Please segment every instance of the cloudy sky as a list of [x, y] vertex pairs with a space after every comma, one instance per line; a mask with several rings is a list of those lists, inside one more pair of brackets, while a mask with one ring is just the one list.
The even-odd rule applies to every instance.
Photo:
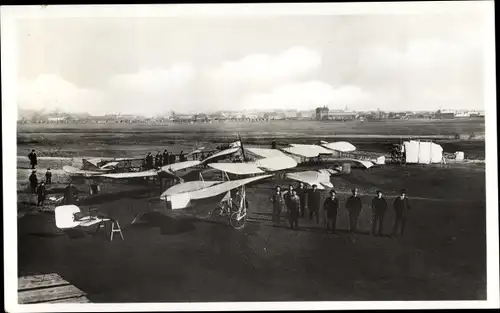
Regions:
[[184, 17], [125, 18], [41, 18], [20, 20], [17, 27], [18, 49], [18, 106], [27, 109], [60, 109], [71, 112], [85, 111], [95, 114], [117, 112], [149, 115], [174, 111], [178, 112], [213, 111], [217, 110], [292, 109], [308, 110], [324, 105], [334, 108], [400, 110], [432, 110], [442, 108], [483, 109], [483, 68], [484, 34], [483, 15], [472, 13], [467, 14], [299, 16], [202, 18]]

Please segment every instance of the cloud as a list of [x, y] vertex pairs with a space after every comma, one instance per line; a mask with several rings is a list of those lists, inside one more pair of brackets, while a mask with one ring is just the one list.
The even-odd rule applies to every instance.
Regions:
[[[440, 71], [459, 69], [463, 67], [464, 61], [467, 61], [475, 50], [475, 46], [469, 47], [465, 47], [452, 42], [434, 39], [436, 40], [413, 40], [408, 42], [406, 47], [397, 49], [390, 46], [375, 45], [367, 47], [361, 52], [358, 62], [358, 66], [361, 71], [382, 76], [396, 74], [402, 77], [411, 77], [404, 74], [411, 74], [414, 76], [421, 76], [425, 75], [429, 77], [445, 75], [447, 74]], [[439, 69], [440, 73], [436, 73]]]
[[476, 108], [481, 108], [482, 80], [482, 60], [480, 47], [477, 43], [465, 44], [460, 44], [456, 42], [433, 39], [409, 40], [406, 45], [401, 47], [375, 45], [369, 46], [360, 53], [357, 65], [356, 83], [364, 87], [374, 95], [372, 99], [371, 107], [396, 110], [403, 108], [419, 110], [458, 106]]
[[208, 75], [214, 83], [227, 84], [243, 83], [258, 84], [266, 84], [292, 80], [299, 78], [319, 68], [321, 64], [321, 55], [317, 52], [308, 48], [300, 47], [293, 47], [280, 53], [275, 55], [263, 54], [251, 54], [239, 60], [233, 61], [225, 62], [218, 66], [208, 70]]
[[129, 74], [121, 74], [112, 76], [109, 81], [110, 87], [116, 89], [123, 89], [137, 93], [155, 93], [162, 92], [169, 89], [177, 89], [185, 87], [188, 82], [193, 79], [195, 72], [194, 67], [188, 64], [178, 64], [166, 69], [159, 68], [149, 69], [142, 69], [135, 73]]
[[341, 86], [334, 88], [326, 83], [318, 81], [311, 81], [309, 82], [284, 84], [277, 87], [268, 93], [260, 93], [250, 94], [242, 100], [241, 107], [245, 109], [290, 109], [309, 110], [317, 107], [326, 105], [332, 108], [344, 109], [346, 105], [351, 105], [362, 104], [370, 98], [370, 95], [357, 86]]
[[[204, 83], [202, 89], [206, 99], [210, 102], [210, 108], [220, 110], [233, 109], [237, 110], [241, 109], [250, 102], [258, 103], [252, 99], [262, 97], [270, 97], [265, 93], [275, 92], [279, 86], [285, 86], [299, 82], [315, 75], [321, 66], [322, 60], [321, 54], [310, 48], [299, 46], [293, 46], [274, 54], [251, 54], [237, 60], [223, 62], [215, 66], [205, 67], [201, 78]], [[242, 104], [241, 99], [245, 99]]]
[[172, 109], [176, 109], [183, 106], [191, 97], [190, 92], [191, 84], [196, 75], [196, 70], [191, 64], [177, 64], [167, 68], [140, 69], [137, 73], [114, 75], [109, 80], [109, 86], [108, 95], [109, 103], [114, 103], [114, 111], [118, 112], [147, 115], [162, 114]]
[[50, 74], [44, 74], [39, 76], [34, 80], [28, 80], [22, 77], [19, 81], [17, 93], [18, 101], [18, 106], [24, 109], [53, 111], [57, 109], [70, 112], [100, 112], [101, 110], [104, 98], [102, 92], [91, 89], [80, 88], [56, 75]]

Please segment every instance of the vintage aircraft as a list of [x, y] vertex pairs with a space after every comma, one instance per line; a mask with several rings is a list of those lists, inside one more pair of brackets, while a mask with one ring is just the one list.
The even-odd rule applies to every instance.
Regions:
[[279, 150], [283, 151], [296, 158], [300, 164], [312, 164], [316, 163], [325, 164], [329, 164], [336, 167], [339, 171], [348, 164], [353, 167], [358, 167], [367, 169], [377, 165], [385, 164], [385, 157], [383, 156], [366, 155], [361, 153], [354, 153], [355, 147], [351, 144], [347, 142], [339, 142], [329, 143], [322, 140], [320, 145], [306, 144], [291, 144], [287, 147], [281, 148]]
[[131, 172], [140, 170], [142, 163], [143, 158], [95, 158], [87, 159], [83, 158], [82, 160], [83, 166], [79, 169], [72, 166], [63, 166], [63, 170], [71, 176], [74, 177], [90, 177], [99, 175], [105, 173], [127, 172]]
[[[165, 201], [165, 205], [168, 209], [175, 210], [197, 207], [200, 202], [215, 200], [219, 200], [218, 206], [214, 209], [210, 206], [212, 216], [228, 216], [230, 224], [237, 229], [243, 227], [247, 213], [246, 185], [257, 183], [276, 176], [275, 174], [284, 174], [285, 178], [305, 183], [310, 186], [315, 185], [320, 189], [333, 188], [329, 176], [340, 173], [336, 170], [328, 169], [301, 171], [294, 170], [298, 164], [297, 160], [291, 155], [276, 149], [254, 148], [244, 148], [241, 144], [237, 147], [228, 148], [201, 162], [206, 164], [210, 169], [199, 173], [199, 180], [182, 182], [169, 188], [160, 196], [161, 200]], [[245, 162], [215, 163], [208, 163], [207, 161], [233, 154], [238, 152], [242, 153]], [[213, 172], [213, 170], [222, 172], [222, 179], [206, 180], [204, 174]], [[235, 189], [239, 189], [236, 193], [236, 202], [230, 191]], [[231, 181], [230, 174], [238, 179]]]

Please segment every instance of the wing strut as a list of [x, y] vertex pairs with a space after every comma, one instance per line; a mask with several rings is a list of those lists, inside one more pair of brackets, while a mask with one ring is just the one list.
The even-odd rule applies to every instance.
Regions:
[[243, 145], [243, 142], [242, 142], [240, 134], [238, 132], [238, 136], [240, 144], [240, 148], [242, 152], [243, 160], [245, 162], [247, 162], [247, 160], [245, 152]]

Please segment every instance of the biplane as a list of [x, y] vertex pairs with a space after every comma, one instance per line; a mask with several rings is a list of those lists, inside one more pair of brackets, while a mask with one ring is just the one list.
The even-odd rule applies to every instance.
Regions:
[[[310, 187], [316, 185], [318, 189], [334, 188], [331, 182], [331, 176], [343, 173], [341, 164], [350, 163], [369, 169], [374, 163], [370, 161], [366, 161], [349, 158], [331, 158], [335, 154], [332, 146], [327, 143], [320, 145], [291, 144], [287, 147], [274, 149], [250, 147], [245, 148], [240, 140], [220, 147], [219, 151], [201, 160], [193, 160], [170, 164], [157, 169], [135, 172], [125, 172], [119, 173], [107, 172], [103, 173], [98, 170], [80, 170], [83, 174], [93, 178], [99, 177], [117, 179], [141, 178], [150, 177], [169, 178], [178, 182], [160, 194], [160, 198], [164, 203], [166, 208], [170, 210], [181, 210], [198, 207], [200, 202], [209, 202], [216, 201], [217, 206], [209, 206], [211, 215], [228, 216], [230, 225], [238, 229], [244, 226], [247, 214], [248, 204], [246, 197], [246, 187], [255, 184], [268, 180], [273, 177], [276, 179], [283, 178], [304, 183]], [[337, 166], [315, 170], [311, 170], [307, 162], [312, 159], [320, 162], [329, 163]], [[307, 170], [299, 168], [298, 164], [304, 164]], [[193, 150], [200, 153], [204, 147]]]
[[87, 159], [82, 159], [83, 166], [79, 169], [72, 166], [64, 166], [63, 169], [65, 172], [74, 177], [90, 177], [99, 175], [105, 173], [128, 172], [137, 171], [141, 169], [142, 163], [143, 158], [95, 158]]
[[[169, 210], [180, 210], [197, 206], [199, 202], [218, 200], [218, 205], [211, 211], [211, 215], [224, 216], [229, 217], [229, 222], [233, 227], [238, 229], [244, 226], [247, 214], [248, 204], [246, 197], [246, 185], [260, 183], [272, 177], [277, 178], [278, 174], [283, 174], [283, 177], [300, 182], [310, 186], [316, 185], [318, 189], [333, 188], [330, 177], [340, 172], [333, 169], [325, 169], [301, 171], [297, 168], [298, 164], [297, 157], [294, 150], [284, 150], [260, 148], [244, 148], [240, 140], [240, 145], [236, 147], [230, 147], [200, 162], [201, 164], [205, 163], [209, 169], [199, 173], [199, 180], [182, 182], [167, 189], [160, 197]], [[240, 152], [244, 162], [208, 162]], [[207, 180], [205, 175], [216, 171], [221, 173], [221, 179]], [[307, 150], [307, 156], [313, 157], [318, 156]], [[237, 190], [235, 197], [230, 191]], [[324, 152], [320, 147], [319, 151]], [[172, 175], [176, 174], [171, 170]]]

